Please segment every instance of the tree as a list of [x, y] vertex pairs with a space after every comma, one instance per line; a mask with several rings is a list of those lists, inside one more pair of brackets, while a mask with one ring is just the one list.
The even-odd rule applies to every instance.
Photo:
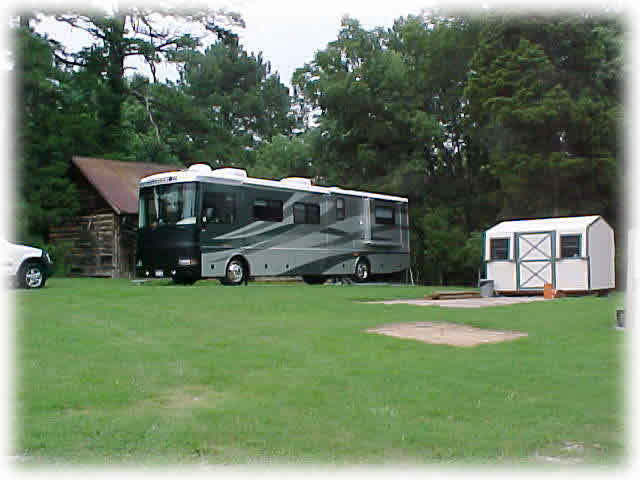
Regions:
[[484, 31], [472, 65], [472, 73], [465, 93], [469, 100], [468, 115], [490, 155], [491, 170], [500, 180], [502, 192], [501, 217], [555, 216], [588, 213], [615, 214], [605, 206], [612, 204], [611, 187], [615, 170], [617, 142], [615, 119], [620, 107], [616, 69], [603, 70], [603, 65], [620, 65], [615, 23], [586, 15], [550, 19], [536, 17], [522, 18], [500, 17], [493, 19]]
[[253, 176], [276, 179], [290, 176], [312, 178], [316, 176], [312, 155], [312, 132], [303, 135], [295, 136], [276, 135], [268, 142], [263, 143], [260, 148], [256, 151], [256, 159], [252, 171]]
[[154, 8], [153, 10], [131, 6], [114, 10], [113, 13], [101, 13], [91, 14], [75, 9], [55, 15], [56, 20], [88, 33], [94, 41], [91, 45], [77, 52], [69, 52], [65, 46], [51, 39], [57, 61], [69, 67], [86, 70], [102, 78], [101, 87], [97, 90], [99, 110], [98, 115], [102, 123], [102, 144], [105, 153], [117, 151], [122, 141], [122, 109], [129, 93], [125, 76], [127, 58], [143, 57], [150, 69], [153, 81], [157, 82], [156, 65], [162, 61], [175, 62], [182, 60], [185, 53], [199, 46], [204, 34], [198, 35], [168, 28], [165, 20], [172, 18], [200, 24], [206, 34], [213, 34], [218, 38], [227, 41], [236, 37], [228, 27], [245, 25], [240, 16], [234, 13], [203, 8], [193, 8], [183, 7], [179, 10], [171, 8]]
[[313, 61], [295, 72], [293, 81], [297, 93], [303, 95], [310, 106], [302, 111], [319, 110], [318, 127], [322, 133], [318, 147], [318, 159], [329, 181], [349, 186], [380, 188], [387, 183], [398, 167], [404, 164], [416, 151], [423, 152], [425, 143], [429, 144], [438, 127], [433, 117], [416, 106], [420, 100], [413, 95], [409, 77], [409, 70], [401, 53], [389, 48], [387, 35], [382, 29], [364, 30], [356, 20], [345, 16], [337, 40], [328, 44], [326, 49], [316, 53]]
[[262, 59], [262, 55], [250, 55], [236, 42], [219, 42], [208, 47], [204, 53], [193, 52], [181, 69], [178, 87], [185, 95], [185, 123], [182, 127], [192, 141], [194, 159], [226, 165], [250, 166], [254, 160], [254, 150], [277, 134], [287, 135], [291, 133], [294, 119], [290, 116], [288, 91], [277, 76], [270, 73], [270, 65]]
[[67, 176], [70, 155], [94, 148], [99, 128], [94, 116], [82, 101], [82, 97], [69, 75], [56, 68], [52, 52], [46, 40], [27, 29], [21, 28], [14, 31], [16, 42], [16, 62], [14, 73], [21, 100], [18, 104], [17, 119], [18, 147], [16, 158], [16, 193], [18, 205], [16, 231], [17, 239], [42, 241], [46, 236], [49, 224], [59, 222], [73, 214], [78, 208], [74, 188]]

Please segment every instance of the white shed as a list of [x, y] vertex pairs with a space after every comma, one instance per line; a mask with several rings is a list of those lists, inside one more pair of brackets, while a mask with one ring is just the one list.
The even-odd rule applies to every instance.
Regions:
[[507, 221], [502, 222], [485, 231], [483, 237], [483, 258], [485, 263], [487, 280], [493, 280], [495, 291], [499, 293], [511, 293], [543, 290], [545, 282], [551, 284], [556, 290], [568, 292], [588, 292], [615, 288], [615, 270], [614, 263], [615, 251], [613, 230], [601, 216], [570, 217]]

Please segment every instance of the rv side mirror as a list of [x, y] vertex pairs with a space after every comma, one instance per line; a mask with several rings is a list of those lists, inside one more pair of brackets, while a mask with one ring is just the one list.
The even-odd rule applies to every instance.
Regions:
[[214, 209], [211, 207], [209, 207], [204, 209], [201, 215], [202, 217], [202, 223], [205, 224], [207, 223], [207, 219], [213, 218], [214, 213]]

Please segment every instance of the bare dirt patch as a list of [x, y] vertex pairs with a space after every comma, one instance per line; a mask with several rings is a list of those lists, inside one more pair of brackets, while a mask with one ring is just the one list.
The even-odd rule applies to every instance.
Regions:
[[490, 330], [450, 323], [430, 322], [414, 322], [412, 323], [404, 323], [390, 324], [365, 330], [369, 333], [375, 333], [400, 338], [412, 339], [433, 344], [444, 344], [462, 347], [471, 347], [481, 344], [502, 342], [528, 336], [526, 332]]

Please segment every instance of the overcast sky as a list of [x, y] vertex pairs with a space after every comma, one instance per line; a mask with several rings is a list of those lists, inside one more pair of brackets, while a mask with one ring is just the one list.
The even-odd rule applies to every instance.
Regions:
[[[479, 9], [488, 4], [493, 7], [504, 4], [522, 7], [526, 6], [544, 9], [561, 6], [573, 8], [598, 5], [612, 6], [626, 4], [626, 0], [582, 0], [581, 2], [570, 0], [528, 2], [479, 0], [475, 1], [450, 0], [446, 2], [435, 0], [387, 0], [382, 2], [373, 0], [321, 0], [317, 1], [301, 0], [219, 0], [206, 2], [210, 7], [223, 7], [241, 13], [247, 28], [236, 30], [246, 51], [257, 53], [262, 52], [264, 60], [271, 62], [273, 72], [278, 71], [282, 82], [289, 86], [292, 74], [299, 67], [312, 60], [315, 52], [325, 48], [328, 42], [336, 39], [342, 16], [348, 15], [360, 21], [364, 28], [370, 29], [378, 26], [391, 27], [395, 19], [412, 14], [418, 14], [424, 9], [428, 9], [438, 5], [462, 7], [466, 9]], [[80, 32], [53, 22], [39, 24], [38, 30], [45, 31], [66, 45], [74, 44], [81, 45], [88, 38]], [[37, 7], [47, 6], [60, 9], [79, 4], [51, 1], [32, 3]], [[92, 5], [103, 9], [105, 4], [118, 4], [118, 2], [98, 2], [89, 0], [80, 5]], [[175, 79], [175, 71], [159, 70], [160, 74]], [[148, 74], [140, 60], [134, 66]], [[147, 5], [153, 6], [160, 2], [147, 1]], [[170, 5], [179, 4], [174, 0], [167, 0]], [[14, 8], [23, 3], [13, 2]], [[119, 2], [121, 5], [129, 2]]]
[[242, 43], [247, 51], [262, 51], [264, 58], [272, 62], [272, 68], [280, 73], [281, 80], [288, 85], [295, 69], [312, 60], [315, 52], [324, 49], [329, 42], [335, 40], [340, 29], [341, 18], [345, 15], [358, 19], [365, 28], [370, 29], [378, 26], [391, 27], [395, 18], [417, 13], [434, 2], [427, 0], [401, 0], [378, 2], [374, 0], [326, 1], [309, 2], [289, 0], [237, 0], [236, 9], [242, 14], [247, 27], [239, 32]]
[[[370, 29], [378, 26], [391, 27], [396, 17], [418, 14], [421, 10], [436, 4], [431, 0], [398, 0], [379, 4], [373, 0], [346, 0], [341, 2], [334, 0], [311, 2], [300, 0], [228, 0], [206, 2], [213, 7], [222, 7], [241, 14], [247, 27], [234, 30], [239, 34], [241, 43], [248, 52], [257, 54], [262, 51], [264, 60], [271, 63], [273, 72], [278, 71], [282, 82], [289, 86], [292, 74], [299, 67], [312, 60], [315, 52], [326, 47], [327, 43], [336, 39], [342, 16], [348, 15], [359, 20], [365, 28]], [[79, 48], [88, 41], [88, 36], [77, 30], [52, 20], [46, 20], [37, 25], [37, 31], [46, 33], [68, 46], [73, 45]], [[59, 2], [45, 2], [49, 7], [63, 9], [78, 4]], [[102, 9], [106, 3], [89, 1], [84, 5], [95, 5]], [[175, 78], [175, 74], [168, 70], [163, 72], [171, 78]], [[141, 62], [134, 65], [142, 71], [146, 70]], [[152, 6], [155, 2], [145, 2]], [[14, 7], [20, 4], [14, 2]]]

